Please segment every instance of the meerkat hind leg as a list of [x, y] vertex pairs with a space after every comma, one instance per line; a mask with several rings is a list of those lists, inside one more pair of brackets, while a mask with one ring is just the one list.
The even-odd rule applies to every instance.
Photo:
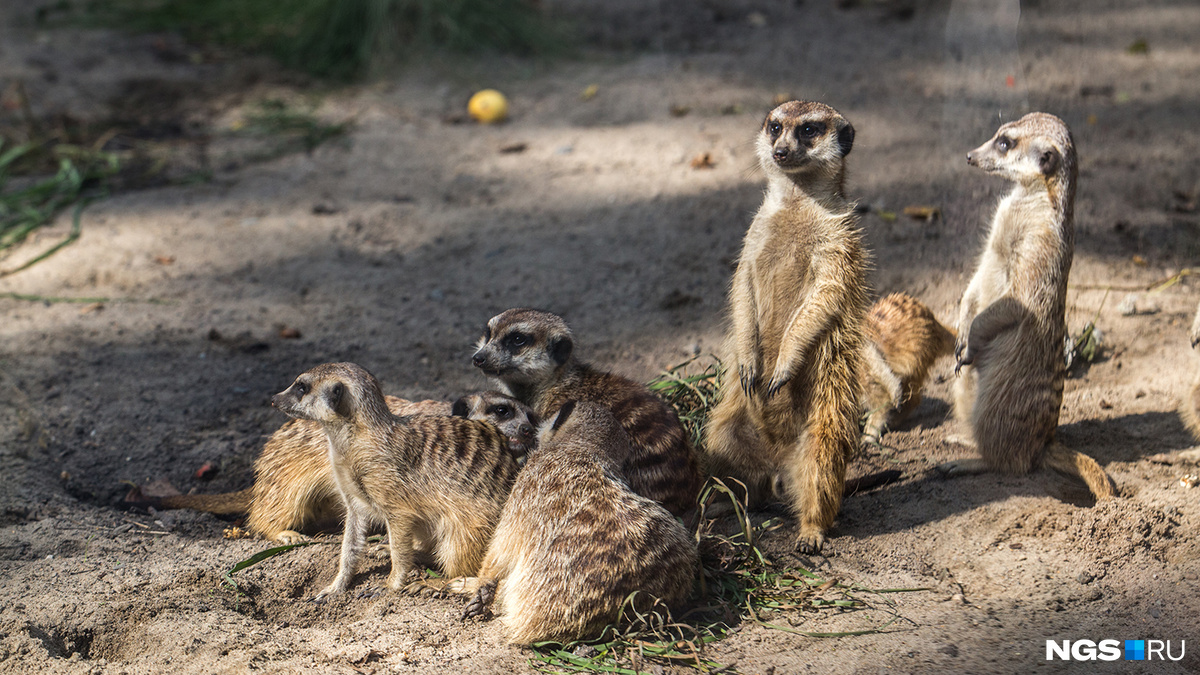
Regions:
[[393, 590], [400, 590], [404, 587], [407, 574], [413, 567], [414, 550], [413, 545], [413, 524], [409, 518], [394, 518], [388, 520], [387, 527], [391, 568], [387, 582], [388, 587]]

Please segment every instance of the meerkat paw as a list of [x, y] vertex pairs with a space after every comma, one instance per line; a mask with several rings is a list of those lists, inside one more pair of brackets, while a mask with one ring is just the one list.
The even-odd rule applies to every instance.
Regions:
[[477, 577], [457, 577], [445, 582], [444, 589], [446, 592], [463, 595], [471, 595], [477, 592], [480, 587], [484, 582], [484, 579]]
[[988, 467], [981, 459], [967, 458], [966, 459], [954, 460], [938, 465], [935, 469], [945, 478], [951, 478], [970, 475], [976, 475], [988, 471]]
[[765, 394], [768, 399], [773, 398], [792, 378], [791, 374], [784, 372], [776, 372], [771, 378], [767, 385]]
[[310, 538], [294, 530], [283, 530], [270, 539], [276, 542], [285, 545], [293, 545], [309, 541]]
[[825, 542], [825, 535], [820, 531], [815, 529], [802, 528], [797, 540], [795, 547], [797, 552], [805, 555], [813, 555], [820, 554]]
[[407, 580], [410, 570], [399, 570], [393, 569], [389, 575], [387, 582], [387, 587], [394, 591], [401, 591], [408, 585]]
[[739, 375], [741, 387], [744, 393], [748, 396], [753, 395], [758, 383], [758, 375], [757, 370], [754, 366], [739, 365]]
[[311, 602], [318, 603], [323, 603], [328, 597], [339, 594], [345, 591], [347, 584], [340, 579], [335, 581], [328, 586], [311, 599]]
[[492, 612], [490, 608], [495, 599], [496, 583], [494, 580], [480, 585], [476, 593], [466, 606], [462, 614], [462, 621], [474, 617], [484, 617]]

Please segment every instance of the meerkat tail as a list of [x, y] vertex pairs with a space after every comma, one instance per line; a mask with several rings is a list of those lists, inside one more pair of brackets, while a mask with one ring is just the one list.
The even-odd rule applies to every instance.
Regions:
[[1089, 456], [1066, 447], [1058, 441], [1054, 441], [1047, 447], [1044, 464], [1057, 472], [1080, 477], [1087, 485], [1097, 500], [1102, 500], [1114, 497], [1116, 493], [1113, 481], [1094, 459]]
[[170, 509], [188, 509], [220, 515], [235, 515], [248, 513], [252, 500], [252, 489], [247, 489], [238, 492], [211, 494], [176, 495], [161, 498], [155, 508]]

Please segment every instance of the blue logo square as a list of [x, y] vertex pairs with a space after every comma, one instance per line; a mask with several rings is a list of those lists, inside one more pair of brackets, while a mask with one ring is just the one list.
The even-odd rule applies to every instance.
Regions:
[[1145, 660], [1145, 640], [1124, 640], [1125, 660]]

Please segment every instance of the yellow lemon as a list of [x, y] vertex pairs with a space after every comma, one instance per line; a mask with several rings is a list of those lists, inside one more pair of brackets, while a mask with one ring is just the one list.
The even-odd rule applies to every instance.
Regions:
[[474, 94], [468, 102], [468, 112], [470, 116], [483, 123], [493, 123], [504, 119], [507, 115], [508, 105], [506, 98], [499, 91], [492, 89], [485, 89]]

